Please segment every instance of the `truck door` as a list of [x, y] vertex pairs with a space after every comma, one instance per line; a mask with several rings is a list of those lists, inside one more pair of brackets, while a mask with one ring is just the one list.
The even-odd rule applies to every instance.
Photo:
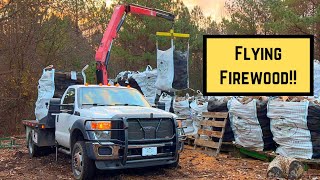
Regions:
[[69, 106], [62, 106], [61, 108], [61, 112], [56, 120], [56, 125], [55, 136], [58, 143], [58, 144], [63, 146], [67, 148], [71, 148], [69, 146], [71, 145], [69, 144], [70, 138], [70, 131], [72, 123], [69, 121], [72, 121], [74, 115], [75, 102], [76, 92], [74, 88], [69, 88], [62, 98], [62, 104], [67, 105], [71, 105]]

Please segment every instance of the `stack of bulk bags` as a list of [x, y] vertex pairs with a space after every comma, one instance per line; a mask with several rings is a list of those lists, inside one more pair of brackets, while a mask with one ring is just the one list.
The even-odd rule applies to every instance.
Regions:
[[[208, 104], [207, 110], [210, 112], [228, 112], [227, 103], [228, 102], [230, 98], [229, 97], [219, 96], [214, 96], [209, 99]], [[234, 135], [232, 129], [230, 125], [230, 122], [229, 117], [228, 117], [223, 138], [223, 142], [230, 142], [234, 141]], [[220, 131], [220, 129], [216, 128], [212, 130]]]
[[245, 104], [241, 103], [238, 99], [234, 98], [230, 99], [228, 102], [229, 116], [231, 124], [232, 130], [233, 130], [236, 144], [238, 144], [244, 147], [248, 147], [254, 149], [258, 151], [263, 151], [264, 147], [263, 137], [262, 130], [259, 123], [257, 115], [256, 100], [257, 99], [251, 99], [253, 100]]
[[[276, 151], [280, 155], [289, 157], [298, 158], [311, 159], [313, 155], [313, 150], [311, 134], [308, 128], [308, 109], [309, 103], [308, 101], [302, 102], [284, 102], [278, 99], [279, 98], [275, 98], [268, 101], [268, 111], [267, 115], [271, 120], [271, 130], [275, 141], [279, 146]], [[316, 118], [313, 119], [317, 122]]]

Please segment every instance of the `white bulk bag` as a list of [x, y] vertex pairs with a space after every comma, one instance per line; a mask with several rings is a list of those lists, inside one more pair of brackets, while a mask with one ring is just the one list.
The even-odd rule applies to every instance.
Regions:
[[197, 132], [200, 126], [199, 123], [202, 119], [202, 113], [204, 112], [208, 112], [207, 110], [208, 102], [204, 101], [205, 100], [201, 98], [197, 98], [197, 99], [190, 103], [191, 111], [191, 117], [193, 121], [193, 126], [195, 130], [194, 133], [198, 133]]
[[311, 159], [313, 154], [313, 149], [311, 139], [311, 135], [307, 124], [308, 108], [309, 102], [285, 102], [276, 99], [268, 101], [268, 110], [267, 115], [271, 120], [270, 125], [274, 140], [279, 146], [276, 151], [279, 154], [283, 156], [296, 158]]
[[257, 113], [256, 103], [256, 99], [254, 99], [250, 102], [246, 104], [243, 104], [236, 99], [237, 98], [233, 98], [228, 101], [229, 116], [230, 122], [234, 135], [236, 144], [238, 144], [244, 147], [247, 147], [252, 148], [258, 151], [263, 151], [264, 146], [262, 130], [258, 120]]
[[191, 116], [193, 120], [201, 120], [202, 114], [202, 112], [208, 112], [207, 110], [208, 102], [198, 99], [195, 99], [194, 101], [190, 103], [191, 111]]
[[36, 120], [40, 120], [48, 115], [48, 107], [46, 107], [46, 103], [49, 103], [50, 99], [53, 98], [55, 89], [54, 79], [55, 69], [51, 69], [49, 70], [43, 69], [43, 72], [41, 77], [38, 82], [39, 83], [38, 88], [38, 97], [36, 103], [35, 112]]
[[172, 97], [166, 93], [164, 92], [163, 92], [160, 97], [158, 102], [160, 102], [165, 104], [165, 111], [169, 112], [171, 107]]
[[171, 48], [165, 51], [159, 50], [157, 44], [157, 79], [155, 85], [157, 89], [164, 91], [169, 91], [172, 89], [172, 85], [174, 77], [174, 64], [173, 53], [174, 49], [173, 42], [173, 38], [171, 41]]
[[148, 65], [145, 71], [132, 74], [131, 76], [137, 83], [141, 89], [145, 97], [150, 104], [154, 104], [155, 99], [156, 95], [156, 89], [155, 84], [157, 76], [157, 71], [155, 68], [154, 71], [150, 65]]
[[183, 99], [185, 100], [178, 101], [176, 97], [173, 103], [173, 105], [174, 113], [180, 117], [187, 118], [191, 118], [191, 114], [189, 100], [189, 94], [186, 94], [185, 98]]

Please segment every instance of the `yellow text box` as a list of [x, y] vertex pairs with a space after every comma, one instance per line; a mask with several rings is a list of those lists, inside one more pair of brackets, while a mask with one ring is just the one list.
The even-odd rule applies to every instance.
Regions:
[[204, 35], [204, 90], [206, 95], [247, 95], [251, 94], [268, 95], [313, 95], [313, 36], [294, 36], [290, 35], [282, 36], [243, 36], [217, 35]]

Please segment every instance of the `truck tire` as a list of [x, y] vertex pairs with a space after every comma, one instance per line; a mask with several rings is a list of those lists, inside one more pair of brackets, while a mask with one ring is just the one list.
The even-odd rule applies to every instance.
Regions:
[[28, 153], [30, 157], [30, 158], [37, 157], [39, 154], [39, 147], [36, 145], [34, 143], [32, 139], [32, 133], [30, 132], [28, 136], [28, 140], [27, 143], [28, 141], [27, 145], [28, 149]]
[[74, 145], [72, 151], [72, 168], [73, 174], [76, 180], [77, 179], [82, 180], [93, 179], [95, 171], [95, 164], [93, 160], [92, 160], [88, 157], [84, 141], [77, 141]]
[[178, 154], [177, 161], [173, 163], [168, 165], [167, 167], [170, 168], [177, 168], [179, 165], [180, 154]]

